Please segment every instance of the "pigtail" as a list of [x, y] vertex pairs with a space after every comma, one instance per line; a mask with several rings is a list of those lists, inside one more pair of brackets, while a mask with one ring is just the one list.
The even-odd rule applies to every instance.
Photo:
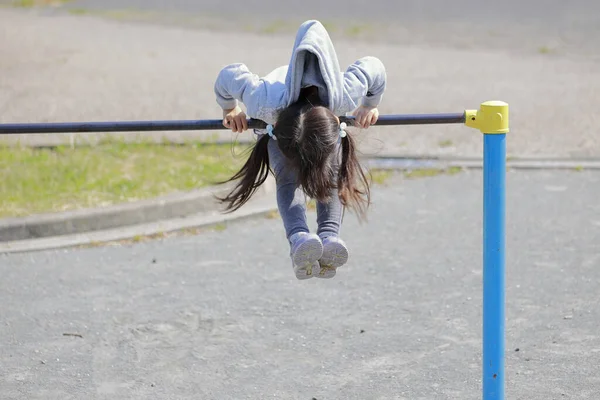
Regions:
[[247, 160], [243, 166], [236, 174], [226, 181], [219, 183], [225, 183], [234, 181], [239, 179], [239, 181], [228, 195], [222, 198], [216, 197], [220, 202], [227, 204], [225, 212], [234, 212], [243, 206], [266, 180], [270, 171], [268, 151], [268, 147], [269, 135], [261, 135], [253, 147]]
[[359, 217], [365, 217], [367, 208], [370, 204], [370, 192], [369, 181], [360, 164], [357, 154], [357, 149], [355, 139], [348, 133], [345, 137], [341, 139], [341, 160], [338, 178], [338, 193], [341, 203], [346, 206], [355, 210]]

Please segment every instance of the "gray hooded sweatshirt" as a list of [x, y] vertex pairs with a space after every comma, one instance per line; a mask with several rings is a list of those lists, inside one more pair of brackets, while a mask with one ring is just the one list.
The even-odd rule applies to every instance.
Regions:
[[309, 20], [302, 24], [297, 33], [289, 65], [281, 66], [262, 78], [251, 72], [244, 63], [236, 63], [225, 66], [219, 73], [214, 86], [217, 103], [224, 109], [231, 109], [238, 105], [238, 100], [246, 106], [246, 114], [251, 118], [262, 120], [269, 124], [275, 124], [279, 111], [297, 101], [303, 87], [316, 86], [322, 100], [335, 115], [342, 116], [353, 111], [360, 105], [375, 107], [379, 105], [386, 85], [386, 74], [385, 67], [379, 59], [371, 56], [361, 58], [348, 67], [345, 73], [341, 71], [336, 53], [328, 32], [319, 21]]

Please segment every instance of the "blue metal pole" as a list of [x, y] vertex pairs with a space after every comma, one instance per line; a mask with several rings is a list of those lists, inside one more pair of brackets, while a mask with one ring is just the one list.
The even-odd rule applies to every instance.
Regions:
[[504, 341], [505, 321], [505, 198], [506, 156], [505, 134], [484, 134], [484, 163], [483, 167], [484, 183], [483, 224], [483, 353], [483, 400], [504, 400], [504, 361], [505, 345]]

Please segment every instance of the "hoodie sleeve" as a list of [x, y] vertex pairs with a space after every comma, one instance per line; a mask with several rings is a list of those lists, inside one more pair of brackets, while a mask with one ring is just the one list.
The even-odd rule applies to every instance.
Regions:
[[362, 105], [370, 107], [377, 107], [381, 101], [384, 92], [386, 87], [386, 71], [382, 62], [376, 57], [368, 56], [359, 59], [349, 67], [344, 74], [344, 82], [345, 88], [352, 98], [355, 104], [359, 105], [362, 99]]
[[261, 98], [264, 94], [263, 82], [257, 75], [250, 72], [246, 65], [240, 63], [236, 63], [225, 66], [218, 74], [214, 87], [217, 102], [222, 109], [231, 109], [237, 106], [239, 101], [245, 104], [247, 108], [255, 109], [255, 105], [260, 104]]

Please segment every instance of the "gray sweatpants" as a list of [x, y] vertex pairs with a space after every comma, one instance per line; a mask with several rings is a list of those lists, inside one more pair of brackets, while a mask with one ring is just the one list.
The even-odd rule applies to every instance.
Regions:
[[[269, 138], [268, 148], [270, 165], [275, 175], [276, 185], [276, 192], [278, 208], [282, 219], [288, 240], [294, 234], [300, 232], [309, 232], [306, 215], [306, 197], [297, 181], [297, 175], [296, 171], [286, 165], [286, 161], [285, 157], [280, 150], [276, 141]], [[323, 238], [329, 236], [338, 236], [343, 215], [343, 207], [339, 199], [337, 189], [332, 192], [331, 200], [327, 203], [317, 202], [316, 208], [317, 214], [317, 234]]]

